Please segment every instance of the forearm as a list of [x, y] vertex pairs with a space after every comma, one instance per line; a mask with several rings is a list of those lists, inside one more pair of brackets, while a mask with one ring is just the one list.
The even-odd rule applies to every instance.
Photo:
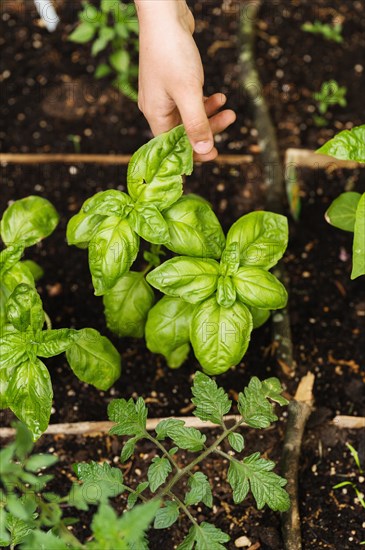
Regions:
[[145, 21], [153, 19], [155, 23], [160, 22], [185, 19], [189, 16], [189, 10], [185, 0], [135, 0], [135, 4], [137, 9], [138, 17], [141, 24]]

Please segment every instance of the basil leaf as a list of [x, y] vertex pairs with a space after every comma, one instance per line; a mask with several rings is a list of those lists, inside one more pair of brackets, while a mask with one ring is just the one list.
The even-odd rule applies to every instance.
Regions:
[[133, 156], [129, 164], [127, 177], [128, 191], [134, 201], [152, 202], [161, 210], [176, 202], [182, 193], [182, 174], [190, 175], [193, 169], [193, 151], [183, 126], [181, 125], [170, 131], [157, 136], [139, 149]]
[[121, 219], [115, 216], [110, 216], [101, 223], [91, 240], [89, 246], [89, 265], [95, 290], [95, 295], [99, 296], [104, 294], [113, 287], [121, 276], [128, 272], [137, 255], [139, 247], [139, 238], [131, 228], [127, 221]]
[[169, 231], [169, 239], [165, 246], [177, 254], [218, 259], [220, 258], [225, 245], [225, 237], [220, 224], [209, 203], [194, 195], [185, 195], [166, 210], [164, 210], [163, 215], [167, 223]]
[[142, 203], [138, 202], [130, 214], [128, 220], [131, 226], [138, 235], [148, 242], [155, 244], [165, 244], [169, 239], [169, 232], [167, 224], [159, 210], [154, 204]]
[[225, 249], [222, 254], [222, 257], [220, 263], [220, 269], [222, 275], [227, 276], [234, 275], [240, 267], [240, 251], [238, 242], [231, 242]]
[[28, 358], [15, 369], [11, 377], [7, 391], [9, 402], [9, 406], [15, 415], [25, 424], [32, 434], [33, 440], [37, 440], [48, 427], [51, 411], [53, 392], [49, 373], [46, 367], [40, 360], [36, 358], [32, 360]]
[[42, 278], [44, 274], [44, 270], [43, 269], [40, 265], [35, 262], [31, 260], [24, 260], [23, 262], [22, 260], [22, 265], [26, 267], [30, 272], [35, 282], [36, 282]]
[[121, 359], [118, 352], [111, 342], [97, 331], [90, 328], [79, 330], [79, 337], [66, 352], [66, 356], [71, 368], [80, 380], [92, 385], [101, 390], [108, 390], [120, 376], [121, 370]]
[[55, 356], [66, 351], [80, 337], [80, 331], [72, 329], [58, 329], [56, 330], [46, 330], [40, 333], [37, 344], [37, 356], [46, 358]]
[[87, 214], [81, 210], [80, 212], [72, 217], [69, 221], [67, 226], [66, 235], [67, 241], [69, 245], [74, 245], [82, 249], [86, 249], [88, 245], [101, 223], [106, 217], [98, 214]]
[[316, 152], [320, 154], [329, 155], [338, 159], [345, 160], [352, 160], [358, 162], [365, 162], [365, 125], [361, 125], [350, 130], [344, 130], [326, 143], [319, 149]]
[[285, 307], [287, 303], [288, 297], [285, 287], [282, 284], [274, 275], [262, 269], [254, 267], [244, 267], [239, 269], [233, 279], [236, 289], [238, 298], [247, 305], [262, 309], [268, 309], [273, 310]]
[[247, 214], [235, 222], [229, 231], [227, 237], [227, 248], [233, 243], [237, 242], [239, 247], [240, 265], [260, 267], [265, 269], [269, 269], [275, 265], [283, 255], [286, 249], [288, 242], [288, 225], [287, 218], [281, 215], [268, 212], [258, 211]]
[[35, 288], [29, 285], [22, 283], [17, 286], [9, 298], [6, 305], [6, 315], [8, 320], [15, 328], [21, 332], [24, 332], [30, 326], [34, 331], [42, 329], [44, 322], [44, 315], [41, 298]]
[[149, 312], [145, 329], [146, 344], [149, 350], [154, 353], [158, 353], [164, 355], [170, 368], [179, 368], [186, 359], [190, 349], [190, 339], [189, 332], [190, 324], [194, 307], [181, 299], [164, 296]]
[[16, 242], [22, 243], [25, 246], [30, 246], [35, 244], [52, 233], [58, 224], [59, 217], [53, 205], [47, 200], [41, 197], [35, 196], [30, 196], [23, 199], [16, 201], [7, 208], [0, 223], [0, 228], [2, 239], [6, 245]]
[[18, 262], [3, 274], [0, 278], [0, 325], [6, 323], [6, 304], [11, 294], [20, 283], [24, 283], [33, 287], [35, 283], [32, 274], [27, 266], [22, 262]]
[[221, 374], [240, 362], [247, 349], [252, 329], [252, 317], [247, 307], [239, 302], [228, 308], [224, 308], [217, 303], [215, 296], [214, 296], [195, 307], [190, 330], [190, 339], [196, 357], [206, 374], [211, 375]]
[[191, 303], [197, 303], [204, 300], [214, 293], [217, 287], [219, 272], [219, 265], [215, 260], [191, 258], [182, 256], [174, 258], [165, 262], [147, 275], [147, 281], [153, 286], [164, 293], [171, 296], [178, 296]]
[[127, 194], [117, 190], [108, 190], [97, 193], [83, 204], [82, 209], [83, 212], [88, 215], [96, 215], [107, 216], [114, 215], [123, 219], [128, 216], [134, 205], [130, 198]]
[[133, 337], [142, 338], [144, 334], [144, 329], [148, 313], [154, 302], [154, 293], [150, 286], [146, 281], [142, 273], [132, 272], [132, 271], [119, 279], [116, 285], [107, 293], [103, 296], [104, 310], [108, 328], [120, 337], [124, 337], [128, 336]]
[[354, 232], [353, 253], [353, 267], [351, 275], [351, 279], [354, 279], [360, 276], [365, 274], [365, 192], [359, 201], [358, 206], [356, 211], [356, 215]]
[[1, 326], [0, 341], [0, 346], [1, 350], [0, 357], [0, 408], [6, 408], [8, 405], [8, 389], [9, 381], [15, 369], [27, 359], [26, 340], [24, 333], [17, 332], [10, 326]]
[[253, 319], [253, 329], [256, 329], [260, 327], [267, 322], [271, 315], [271, 314], [270, 310], [262, 309], [250, 306], [249, 309]]
[[15, 244], [8, 247], [0, 252], [0, 273], [2, 274], [9, 270], [14, 265], [19, 262], [23, 254], [24, 250], [24, 246], [21, 244]]
[[361, 198], [361, 194], [356, 192], [345, 192], [338, 196], [332, 203], [325, 215], [326, 221], [333, 226], [346, 231], [354, 232], [356, 212], [359, 202]]
[[225, 277], [221, 276], [218, 281], [217, 292], [217, 303], [223, 307], [229, 307], [233, 305], [236, 300], [236, 290], [232, 278], [228, 276]]

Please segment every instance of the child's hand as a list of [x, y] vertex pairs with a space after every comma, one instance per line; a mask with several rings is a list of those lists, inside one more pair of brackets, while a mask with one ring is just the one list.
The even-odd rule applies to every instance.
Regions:
[[218, 154], [214, 146], [213, 134], [221, 132], [235, 120], [235, 113], [230, 110], [218, 111], [225, 103], [226, 99], [223, 94], [215, 94], [208, 98], [203, 98], [204, 73], [198, 49], [192, 36], [194, 29], [194, 19], [184, 0], [136, 0], [140, 25], [139, 101], [139, 106], [149, 122], [154, 135], [167, 131], [179, 124], [183, 123], [195, 152], [195, 159], [201, 161], [213, 160]]

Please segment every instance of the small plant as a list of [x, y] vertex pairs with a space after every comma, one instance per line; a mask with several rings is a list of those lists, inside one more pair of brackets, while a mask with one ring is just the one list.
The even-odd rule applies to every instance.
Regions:
[[[287, 219], [283, 216], [268, 212], [252, 212], [240, 218], [231, 228], [226, 237], [210, 205], [203, 199], [195, 195], [183, 195], [182, 174], [191, 174], [193, 167], [192, 149], [183, 127], [178, 127], [150, 141], [134, 154], [129, 165], [127, 178], [128, 194], [115, 190], [98, 193], [85, 202], [80, 212], [70, 220], [67, 230], [68, 243], [88, 249], [90, 270], [96, 295], [103, 296], [108, 327], [121, 336], [141, 337], [146, 334], [147, 345], [151, 351], [163, 354], [172, 368], [178, 368], [187, 357], [191, 345], [206, 374], [219, 374], [239, 363], [247, 349], [252, 330], [267, 321], [271, 310], [285, 307], [287, 300], [286, 289], [269, 271], [284, 254], [288, 240]], [[156, 247], [143, 256], [148, 264], [142, 272], [129, 271], [140, 249], [140, 237]], [[178, 255], [160, 265], [161, 245]], [[153, 307], [155, 299], [151, 285], [167, 295]]]
[[[100, 389], [108, 389], [121, 374], [120, 355], [108, 339], [100, 335], [98, 331], [89, 328], [80, 330], [66, 329], [52, 330], [49, 320], [43, 309], [42, 301], [35, 287], [35, 280], [40, 274], [40, 269], [35, 263], [20, 261], [25, 248], [33, 245], [52, 233], [58, 222], [58, 215], [51, 203], [41, 197], [31, 196], [12, 203], [4, 213], [0, 226], [1, 236], [6, 247], [0, 254], [1, 295], [0, 340], [1, 349], [0, 360], [0, 408], [10, 408], [18, 418], [26, 424], [36, 440], [48, 426], [51, 410], [53, 393], [49, 371], [39, 358], [47, 358], [65, 352], [70, 366], [80, 380], [92, 384]], [[48, 327], [43, 330], [46, 319]]]
[[[212, 509], [214, 495], [208, 477], [196, 467], [212, 454], [217, 454], [229, 462], [227, 481], [232, 490], [235, 504], [241, 503], [251, 490], [259, 510], [267, 504], [272, 510], [284, 511], [289, 508], [289, 497], [284, 488], [286, 480], [273, 472], [275, 463], [255, 453], [239, 459], [235, 454], [241, 454], [244, 448], [244, 437], [238, 432], [244, 423], [254, 429], [268, 428], [277, 418], [272, 401], [286, 406], [287, 402], [281, 395], [282, 389], [278, 380], [273, 378], [261, 382], [256, 378], [252, 378], [247, 388], [239, 395], [237, 404], [239, 415], [233, 425], [228, 426], [224, 418], [233, 406], [225, 391], [206, 375], [196, 373], [192, 390], [196, 416], [202, 420], [213, 422], [222, 433], [207, 447], [205, 435], [195, 428], [186, 427], [183, 420], [171, 418], [162, 420], [156, 427], [154, 436], [145, 429], [148, 411], [142, 399], [127, 401], [123, 399], [112, 401], [108, 408], [109, 419], [115, 423], [110, 434], [130, 437], [121, 450], [121, 462], [129, 461], [139, 441], [146, 439], [154, 444], [158, 453], [150, 462], [146, 479], [133, 488], [126, 486], [121, 469], [106, 463], [79, 463], [73, 467], [81, 483], [75, 483], [67, 496], [63, 497], [44, 491], [52, 476], [42, 474], [41, 469], [55, 463], [56, 459], [53, 455], [29, 455], [33, 445], [24, 428], [19, 427], [16, 441], [1, 452], [3, 468], [1, 474], [2, 490], [0, 508], [2, 530], [0, 534], [1, 545], [22, 543], [22, 550], [27, 550], [44, 547], [65, 550], [69, 547], [112, 550], [148, 549], [148, 544], [144, 534], [152, 520], [154, 529], [165, 529], [177, 522], [182, 513], [191, 521], [191, 528], [178, 549], [224, 549], [224, 543], [229, 542], [229, 536], [209, 522], [198, 523], [192, 508], [201, 504]], [[73, 506], [80, 510], [88, 510], [90, 505], [99, 505], [91, 523], [93, 539], [82, 545], [66, 527], [76, 522], [75, 518], [63, 517], [63, 507]], [[120, 495], [128, 492], [128, 511], [119, 518], [109, 504], [109, 499]], [[185, 466], [180, 465], [187, 451], [196, 455]], [[227, 445], [235, 452], [227, 453], [222, 449]], [[139, 499], [143, 505], [133, 508]]]
[[133, 2], [126, 4], [116, 0], [101, 0], [99, 9], [87, 2], [83, 2], [83, 9], [79, 14], [80, 23], [68, 38], [73, 42], [83, 44], [92, 42], [91, 54], [95, 56], [108, 49], [108, 63], [103, 62], [98, 65], [94, 74], [95, 78], [100, 79], [114, 73], [115, 77], [113, 83], [118, 90], [132, 100], [137, 101], [136, 85], [138, 73], [137, 59], [138, 49], [138, 22]]
[[321, 35], [325, 39], [329, 41], [333, 41], [338, 43], [342, 43], [343, 39], [342, 32], [343, 28], [341, 23], [336, 23], [333, 25], [323, 23], [319, 20], [315, 20], [314, 23], [308, 22], [304, 23], [301, 27], [302, 30], [309, 33]]
[[[353, 266], [351, 276], [351, 280], [365, 274], [365, 193], [361, 194], [356, 192], [345, 192], [335, 199], [325, 214], [326, 220], [332, 225], [340, 229], [354, 233], [353, 248]], [[326, 154], [342, 160], [353, 160], [359, 162], [365, 162], [365, 125], [354, 127], [351, 131], [347, 130], [341, 132], [321, 147], [317, 152], [322, 154]]]
[[318, 110], [322, 115], [326, 114], [330, 106], [338, 105], [344, 108], [347, 104], [346, 97], [347, 89], [345, 86], [341, 86], [334, 80], [323, 82], [320, 91], [313, 94], [314, 99], [318, 102]]
[[[364, 495], [360, 490], [356, 482], [347, 480], [334, 485], [332, 489], [338, 489], [350, 486], [354, 491], [356, 495], [360, 505], [365, 509], [365, 499]], [[364, 470], [362, 469], [358, 453], [354, 447], [347, 442], [346, 445], [350, 452], [353, 458], [358, 470], [359, 478], [362, 477], [362, 481], [361, 479], [358, 480], [359, 484], [364, 482], [363, 473], [364, 475]], [[365, 540], [364, 542], [361, 544], [365, 544]], [[354, 478], [356, 475], [354, 473]]]

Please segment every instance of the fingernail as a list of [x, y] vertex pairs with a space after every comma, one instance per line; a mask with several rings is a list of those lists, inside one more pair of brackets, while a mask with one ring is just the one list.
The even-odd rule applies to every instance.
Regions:
[[208, 141], [201, 141], [197, 142], [194, 146], [194, 151], [199, 154], [205, 154], [209, 153], [212, 149], [213, 148], [213, 144], [212, 142], [207, 140]]

